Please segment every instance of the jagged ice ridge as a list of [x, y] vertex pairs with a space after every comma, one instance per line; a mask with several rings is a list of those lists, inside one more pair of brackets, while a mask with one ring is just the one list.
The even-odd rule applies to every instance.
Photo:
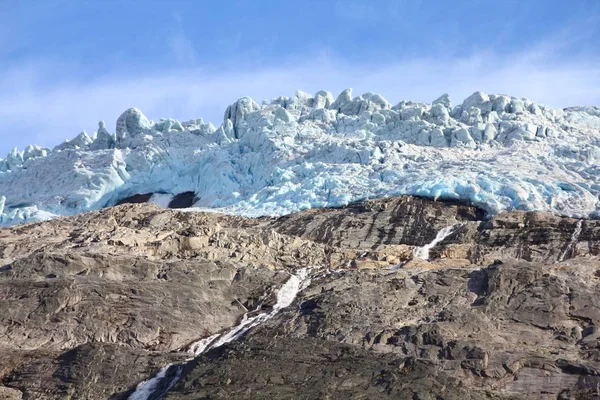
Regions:
[[222, 125], [218, 129], [200, 119], [182, 122], [172, 119], [148, 120], [140, 110], [131, 107], [118, 118], [115, 133], [109, 133], [102, 121], [92, 137], [85, 132], [51, 150], [32, 145], [21, 151], [15, 148], [0, 163], [0, 225], [8, 225], [79, 213], [109, 206], [128, 196], [144, 193], [176, 194], [193, 190], [197, 196], [196, 207], [218, 209], [228, 213], [249, 216], [280, 215], [312, 207], [340, 206], [358, 200], [404, 194], [469, 201], [493, 214], [509, 209], [544, 210], [571, 216], [595, 216], [599, 213], [600, 107], [552, 108], [521, 98], [477, 92], [453, 108], [446, 94], [429, 104], [403, 101], [393, 106], [380, 94], [366, 93], [356, 98], [348, 88], [335, 99], [325, 90], [312, 95], [297, 91], [294, 97], [280, 97], [260, 105], [248, 97], [242, 98], [227, 108]]

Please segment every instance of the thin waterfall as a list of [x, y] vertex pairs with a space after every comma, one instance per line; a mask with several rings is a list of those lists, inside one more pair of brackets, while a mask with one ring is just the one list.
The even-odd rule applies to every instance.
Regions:
[[138, 385], [135, 392], [129, 396], [129, 400], [147, 400], [151, 394], [155, 392], [166, 375], [167, 370], [173, 365], [169, 364], [160, 369], [157, 375], [152, 378], [142, 382]]
[[441, 242], [446, 238], [457, 230], [462, 224], [458, 223], [453, 225], [442, 228], [437, 234], [435, 238], [429, 243], [421, 247], [416, 248], [414, 252], [414, 258], [419, 258], [425, 260], [429, 260], [429, 253], [431, 249]]
[[[197, 356], [211, 349], [215, 349], [240, 338], [247, 331], [263, 322], [268, 320], [275, 316], [279, 311], [291, 305], [300, 291], [306, 288], [310, 284], [309, 271], [306, 267], [299, 270], [287, 280], [285, 284], [277, 291], [277, 300], [270, 312], [261, 313], [252, 317], [248, 317], [248, 313], [244, 314], [243, 318], [239, 324], [220, 334], [213, 335], [193, 343], [189, 347], [187, 352]], [[161, 369], [156, 376], [139, 384], [134, 393], [130, 395], [129, 400], [146, 400], [154, 393], [165, 378], [167, 371], [172, 364], [169, 364]], [[183, 366], [179, 365], [173, 378], [159, 397], [167, 393], [177, 382], [180, 378], [183, 370]]]
[[559, 257], [558, 261], [564, 261], [569, 254], [575, 247], [579, 241], [579, 237], [582, 231], [583, 221], [581, 218], [577, 223], [573, 232], [569, 243], [564, 251]]

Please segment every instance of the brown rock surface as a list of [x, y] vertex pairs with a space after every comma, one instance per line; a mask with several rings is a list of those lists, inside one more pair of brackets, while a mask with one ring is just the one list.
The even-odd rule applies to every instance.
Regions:
[[[259, 308], [269, 310], [278, 288], [296, 268], [311, 267], [312, 282], [290, 306], [240, 339], [187, 362], [180, 380], [165, 395], [174, 399], [221, 398], [381, 398], [442, 399], [517, 398], [578, 399], [597, 398], [600, 381], [600, 272], [597, 255], [600, 244], [599, 221], [582, 221], [534, 212], [511, 212], [486, 220], [482, 211], [468, 205], [404, 196], [358, 204], [339, 209], [311, 210], [280, 218], [247, 219], [217, 214], [164, 210], [150, 204], [127, 204], [96, 212], [0, 230], [0, 399], [125, 399], [140, 381], [153, 377], [164, 364], [185, 362], [191, 355], [184, 351], [192, 342], [235, 326], [245, 312]], [[453, 225], [454, 231], [430, 251], [430, 260], [413, 259], [414, 248], [430, 243], [442, 228]], [[162, 384], [169, 384], [172, 370]]]

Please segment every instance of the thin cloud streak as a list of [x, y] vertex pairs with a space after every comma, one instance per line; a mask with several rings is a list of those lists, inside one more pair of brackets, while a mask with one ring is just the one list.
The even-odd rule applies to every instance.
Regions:
[[198, 58], [198, 54], [195, 49], [192, 40], [186, 35], [181, 14], [177, 13], [174, 13], [174, 18], [175, 24], [174, 31], [168, 39], [168, 45], [171, 53], [179, 65], [190, 65], [195, 64]]
[[2, 71], [0, 85], [0, 116], [4, 126], [0, 130], [0, 154], [5, 154], [14, 146], [21, 148], [30, 143], [51, 147], [85, 129], [89, 133], [96, 131], [98, 120], [105, 119], [110, 131], [118, 115], [128, 107], [138, 107], [150, 118], [172, 117], [182, 120], [202, 117], [218, 126], [221, 122], [224, 109], [239, 97], [250, 96], [259, 101], [279, 96], [292, 96], [297, 89], [312, 93], [322, 89], [329, 90], [336, 95], [347, 87], [353, 87], [355, 95], [370, 91], [382, 93], [392, 104], [404, 100], [430, 102], [445, 92], [449, 93], [457, 104], [474, 91], [481, 90], [490, 93], [500, 93], [523, 97], [555, 107], [600, 104], [600, 65], [598, 57], [579, 57], [575, 59], [554, 61], [552, 55], [543, 53], [543, 49], [503, 58], [493, 54], [480, 54], [469, 57], [450, 59], [423, 59], [382, 64], [375, 63], [350, 64], [328, 55], [305, 57], [302, 62], [257, 69], [222, 72], [208, 72], [197, 69], [174, 69], [170, 71], [133, 77], [111, 76], [90, 82], [64, 80], [53, 83], [46, 78], [57, 71], [46, 63], [43, 70], [33, 67]]

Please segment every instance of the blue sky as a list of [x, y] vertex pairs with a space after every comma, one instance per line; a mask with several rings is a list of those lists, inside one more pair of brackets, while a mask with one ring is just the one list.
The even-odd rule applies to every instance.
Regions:
[[91, 135], [103, 119], [111, 131], [119, 114], [131, 105], [142, 109], [149, 118], [174, 117], [182, 120], [201, 117], [219, 126], [226, 106], [246, 94], [259, 101], [281, 95], [292, 95], [297, 88], [311, 93], [323, 89], [337, 93], [352, 86], [356, 95], [366, 91], [380, 92], [393, 103], [404, 99], [430, 101], [447, 91], [457, 103], [476, 90], [522, 96], [557, 107], [582, 104], [600, 105], [600, 1], [595, 0], [361, 1], [350, 0], [256, 1], [129, 0], [0, 0], [0, 138], [0, 155], [31, 143], [51, 147], [85, 129]]

